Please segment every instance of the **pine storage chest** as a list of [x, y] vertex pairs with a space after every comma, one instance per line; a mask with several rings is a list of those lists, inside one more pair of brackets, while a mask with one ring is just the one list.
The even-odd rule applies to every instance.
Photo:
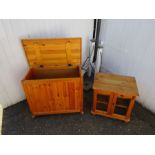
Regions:
[[68, 113], [79, 112], [83, 113], [83, 79], [80, 66], [81, 64], [81, 48], [82, 44], [81, 38], [65, 38], [63, 39], [32, 39], [22, 40], [22, 43], [28, 63], [30, 67], [26, 75], [22, 81], [22, 83], [27, 100], [30, 110], [33, 116], [40, 115], [53, 114]]

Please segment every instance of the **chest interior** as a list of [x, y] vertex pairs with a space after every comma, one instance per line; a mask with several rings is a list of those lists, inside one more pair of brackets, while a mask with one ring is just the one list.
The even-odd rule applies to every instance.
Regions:
[[80, 71], [79, 66], [74, 66], [76, 67], [59, 68], [37, 68], [33, 67], [35, 68], [30, 68], [28, 73], [27, 74], [24, 80], [33, 80], [37, 79], [35, 80], [42, 79], [52, 79], [67, 78], [76, 78], [80, 77]]

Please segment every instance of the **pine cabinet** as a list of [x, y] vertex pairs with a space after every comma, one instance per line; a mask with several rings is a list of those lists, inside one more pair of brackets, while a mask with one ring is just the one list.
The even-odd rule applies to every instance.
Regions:
[[129, 122], [130, 120], [131, 113], [134, 106], [134, 101], [135, 103], [136, 96], [138, 96], [138, 91], [135, 78], [133, 77], [119, 75], [106, 73], [97, 73], [94, 81], [93, 88], [93, 101], [92, 114], [96, 115], [108, 116], [106, 117], [114, 118], [125, 121], [125, 122]]

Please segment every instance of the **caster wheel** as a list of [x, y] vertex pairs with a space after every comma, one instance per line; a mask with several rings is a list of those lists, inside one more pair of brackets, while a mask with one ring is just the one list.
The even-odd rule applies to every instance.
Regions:
[[96, 114], [92, 111], [91, 112], [91, 113], [94, 117]]
[[130, 122], [130, 119], [128, 119], [123, 122], [127, 123]]
[[33, 115], [30, 117], [34, 118], [37, 116]]

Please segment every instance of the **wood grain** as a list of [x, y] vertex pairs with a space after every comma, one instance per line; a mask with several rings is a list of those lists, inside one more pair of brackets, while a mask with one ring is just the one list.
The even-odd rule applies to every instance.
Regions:
[[[135, 97], [139, 95], [138, 90], [136, 83], [135, 77], [116, 75], [117, 74], [101, 73], [97, 73], [94, 81], [93, 88], [93, 101], [92, 114], [96, 114], [112, 118], [114, 118], [125, 121], [125, 122], [129, 122], [134, 105]], [[109, 99], [107, 111], [100, 110], [96, 109], [96, 102], [104, 104], [103, 103], [105, 102], [98, 100], [97, 99], [97, 95], [109, 96]], [[119, 114], [118, 112], [115, 112], [116, 107], [117, 108], [123, 109], [127, 112], [123, 114]], [[119, 98], [122, 100], [124, 100], [124, 105], [120, 104], [122, 103], [117, 103], [117, 102]], [[126, 98], [129, 102], [129, 105], [125, 102]]]
[[124, 76], [114, 74], [104, 73], [97, 73], [93, 87], [93, 89], [103, 90], [107, 92], [117, 92], [117, 94], [124, 94], [129, 96], [134, 95], [132, 96], [137, 96], [139, 95], [137, 85], [136, 86], [136, 81], [134, 77]]
[[82, 72], [80, 67], [81, 61], [81, 51], [82, 47], [81, 42], [81, 38], [64, 38], [62, 39], [38, 39], [22, 40], [22, 42], [28, 62], [30, 66], [29, 70], [22, 81], [23, 88], [29, 105], [30, 110], [33, 115], [58, 114], [62, 113], [83, 112], [83, 81]]
[[[51, 78], [45, 79], [33, 79], [33, 75], [29, 75], [29, 74], [33, 74], [32, 69], [31, 67], [31, 69], [28, 73], [28, 74], [22, 82], [27, 99], [30, 109], [33, 115], [38, 115], [42, 113], [45, 114], [49, 114], [64, 113], [68, 111], [71, 112], [82, 112], [83, 110], [83, 102], [82, 104], [83, 97], [82, 78], [79, 73], [79, 76], [75, 78], [63, 78], [49, 79]], [[80, 71], [75, 68], [77, 72]], [[35, 68], [33, 68], [34, 72]], [[56, 71], [59, 72], [59, 70]], [[47, 70], [42, 70], [45, 71]]]
[[70, 64], [75, 65], [77, 65], [81, 64], [81, 38], [66, 38], [62, 39], [36, 39], [22, 40], [22, 42], [29, 65], [33, 67], [42, 65], [43, 66], [53, 66], [60, 65], [62, 66]]

